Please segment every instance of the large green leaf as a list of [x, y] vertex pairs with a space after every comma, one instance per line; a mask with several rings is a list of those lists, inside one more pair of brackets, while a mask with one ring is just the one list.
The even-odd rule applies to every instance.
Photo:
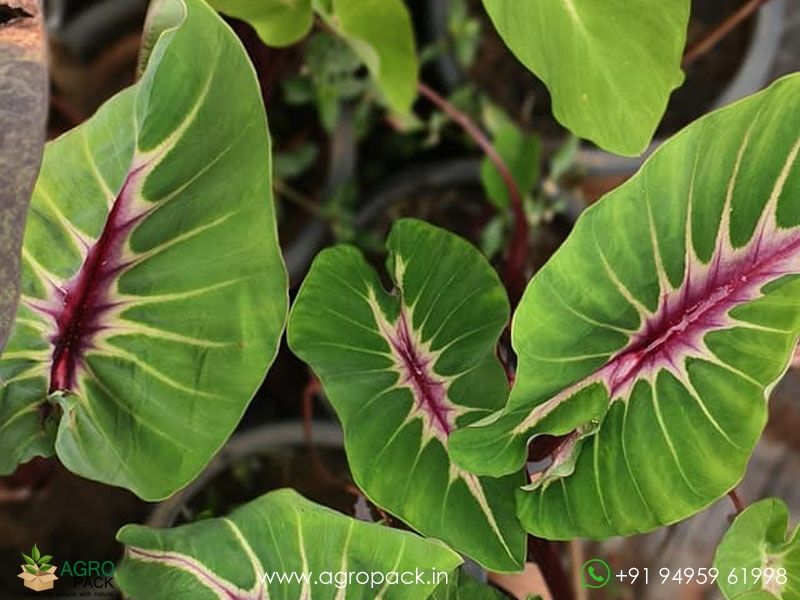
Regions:
[[390, 294], [383, 288], [377, 275], [355, 248], [343, 245], [323, 251], [314, 262], [293, 306], [288, 333], [289, 346], [316, 371], [344, 427], [347, 457], [357, 483], [371, 499], [425, 535], [437, 536], [492, 570], [507, 571], [522, 568], [525, 538], [514, 514], [513, 489], [521, 483], [520, 476], [481, 479], [453, 465], [448, 456], [448, 438], [454, 429], [501, 407], [507, 395], [507, 382], [493, 349], [509, 315], [508, 300], [496, 274], [475, 247], [452, 234], [416, 220], [396, 221], [387, 241], [387, 268], [395, 288]]
[[0, 21], [0, 353], [9, 335], [20, 292], [20, 258], [25, 219], [32, 190], [39, 170], [44, 144], [47, 109], [47, 87], [48, 83], [41, 9], [35, 0], [25, 0], [21, 5], [3, 12]]
[[237, 38], [202, 0], [158, 0], [148, 23], [167, 28], [147, 32], [154, 43], [142, 80], [107, 103], [91, 120], [48, 146], [32, 202], [24, 242], [22, 299], [8, 347], [0, 362], [0, 473], [12, 471], [17, 463], [56, 451], [63, 463], [77, 474], [128, 488], [147, 499], [164, 498], [195, 477], [233, 430], [275, 353], [287, 310], [287, 282], [279, 251], [271, 197], [268, 129], [255, 75]]
[[416, 95], [419, 66], [417, 61], [413, 28], [409, 12], [402, 0], [316, 0], [315, 5], [329, 25], [344, 37], [364, 62], [381, 90], [387, 103], [392, 109], [403, 113], [409, 111]]
[[646, 148], [665, 110], [670, 93], [684, 81], [680, 63], [686, 36], [690, 4], [689, 0], [484, 0], [485, 7], [501, 36], [520, 61], [545, 82], [553, 98], [553, 111], [558, 120], [575, 134], [618, 154], [637, 155]]
[[464, 467], [479, 474], [501, 475], [516, 471], [526, 460], [528, 439], [545, 434], [564, 436], [550, 466], [518, 494], [518, 512], [527, 530], [548, 538], [603, 537], [649, 530], [684, 518], [708, 506], [738, 483], [767, 417], [766, 397], [786, 367], [800, 331], [800, 139], [800, 76], [790, 76], [748, 100], [709, 115], [674, 137], [652, 156], [639, 173], [584, 214], [566, 243], [529, 285], [514, 317], [512, 338], [519, 360], [518, 376], [505, 410], [475, 427], [455, 433], [450, 440], [452, 456]]
[[290, 45], [305, 37], [311, 28], [313, 20], [312, 0], [209, 0], [209, 4], [219, 11], [227, 15], [244, 20], [251, 24], [263, 41], [270, 46], [280, 47]]
[[291, 490], [279, 490], [265, 495], [236, 510], [229, 517], [211, 519], [171, 529], [153, 529], [135, 525], [125, 526], [117, 536], [126, 547], [125, 556], [117, 571], [116, 579], [127, 597], [152, 600], [273, 599], [279, 600], [350, 599], [424, 600], [461, 561], [459, 556], [440, 542], [380, 525], [358, 521], [312, 503]]
[[735, 521], [720, 543], [713, 564], [719, 571], [719, 587], [728, 600], [800, 600], [800, 526], [787, 538], [789, 515], [786, 504], [781, 500], [772, 498], [760, 501], [747, 508]]

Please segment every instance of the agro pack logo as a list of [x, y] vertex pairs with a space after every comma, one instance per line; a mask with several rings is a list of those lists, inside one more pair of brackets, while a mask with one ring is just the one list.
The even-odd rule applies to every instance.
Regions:
[[34, 544], [30, 556], [22, 553], [23, 558], [26, 564], [22, 565], [22, 572], [18, 576], [24, 580], [24, 586], [38, 592], [54, 588], [54, 583], [58, 578], [55, 574], [56, 566], [50, 564], [53, 557], [49, 555], [42, 556], [36, 544]]
[[[110, 597], [114, 596], [113, 578], [115, 573], [115, 564], [111, 561], [80, 560], [71, 562], [65, 561], [60, 568], [52, 564], [53, 556], [41, 554], [35, 543], [29, 555], [21, 553], [26, 564], [21, 565], [22, 571], [18, 576], [23, 579], [25, 587], [37, 592], [53, 590], [55, 581], [60, 579], [58, 597]], [[73, 582], [71, 591], [67, 591], [66, 577], [71, 577]]]
[[[69, 576], [73, 577], [73, 588], [114, 589], [113, 578], [115, 571], [115, 566], [113, 562], [109, 561], [102, 562], [93, 560], [85, 561], [79, 560], [72, 563], [65, 561], [59, 572], [61, 577]], [[92, 596], [99, 596], [104, 595], [113, 596], [113, 593], [105, 594], [100, 594], [96, 593]]]

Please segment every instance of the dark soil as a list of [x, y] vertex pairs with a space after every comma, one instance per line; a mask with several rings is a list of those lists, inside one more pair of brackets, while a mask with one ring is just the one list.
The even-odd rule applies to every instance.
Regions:
[[291, 447], [280, 449], [269, 449], [235, 461], [224, 471], [214, 478], [184, 506], [175, 524], [178, 525], [204, 518], [224, 516], [239, 506], [273, 490], [289, 487], [295, 489], [306, 498], [352, 516], [357, 497], [347, 489], [351, 481], [344, 450], [318, 449], [315, 457], [306, 447]]
[[[125, 524], [143, 522], [151, 507], [126, 490], [96, 483], [71, 474], [53, 459], [51, 474], [46, 483], [24, 502], [0, 504], [0, 600], [17, 600], [26, 589], [18, 576], [22, 562], [21, 552], [28, 554], [35, 542], [42, 553], [54, 556], [53, 563], [59, 567], [66, 562], [96, 560], [102, 562], [108, 560], [117, 564], [122, 557], [122, 546], [115, 541], [116, 531]], [[66, 577], [53, 589], [58, 592], [83, 591], [80, 586], [76, 588], [72, 578]]]
[[[424, 189], [415, 193], [399, 197], [385, 213], [380, 221], [374, 228], [382, 240], [387, 235], [394, 221], [406, 217], [418, 218], [444, 228], [465, 238], [477, 245], [480, 241], [482, 230], [495, 212], [495, 208], [487, 200], [481, 187], [477, 184], [455, 187]], [[571, 225], [559, 216], [552, 221], [532, 226], [529, 235], [529, 246], [527, 254], [526, 277], [530, 277], [544, 265], [565, 240], [571, 229]], [[498, 271], [502, 269], [502, 257], [498, 256], [493, 262]], [[374, 261], [378, 267], [382, 261], [382, 256]]]

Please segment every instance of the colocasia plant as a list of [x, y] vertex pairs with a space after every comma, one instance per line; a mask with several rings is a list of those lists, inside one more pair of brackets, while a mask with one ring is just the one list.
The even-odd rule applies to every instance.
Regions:
[[[371, 503], [407, 524], [410, 531], [354, 520], [283, 489], [252, 500], [229, 515], [166, 530], [129, 525], [118, 532], [127, 552], [116, 579], [131, 598], [498, 598], [498, 592], [455, 570], [468, 557], [491, 572], [521, 571], [529, 534], [550, 540], [599, 539], [651, 531], [702, 511], [737, 486], [766, 423], [769, 394], [787, 367], [800, 333], [800, 78], [792, 75], [750, 98], [703, 117], [658, 148], [637, 174], [584, 213], [567, 241], [528, 285], [513, 313], [503, 281], [476, 248], [454, 234], [418, 220], [397, 220], [387, 238], [385, 270], [373, 267], [354, 246], [340, 245], [320, 252], [296, 296], [287, 327], [288, 347], [316, 373], [345, 431], [345, 450], [355, 483]], [[267, 44], [282, 46], [303, 39], [315, 21], [353, 46], [391, 111], [408, 112], [416, 96], [418, 71], [409, 16], [400, 0], [247, 1], [153, 0], [148, 17], [137, 84], [109, 100], [92, 119], [47, 146], [27, 217], [21, 256], [21, 297], [0, 364], [0, 473], [10, 473], [34, 456], [56, 456], [73, 473], [131, 490], [145, 500], [163, 500], [191, 482], [229, 438], [274, 358], [286, 322], [288, 289], [272, 205], [269, 131], [256, 77], [242, 46], [213, 8], [251, 21]], [[681, 75], [679, 65], [688, 16], [688, 0], [610, 2], [485, 0], [485, 8], [508, 45], [552, 90], [555, 116], [576, 133], [620, 154], [644, 150]], [[725, 598], [800, 599], [800, 537], [787, 534], [788, 510], [779, 499], [766, 499], [740, 514], [720, 544], [715, 563]], [[341, 587], [311, 580], [269, 581], [264, 572], [362, 571], [384, 573], [416, 570], [453, 575], [410, 585], [355, 581]], [[528, 446], [544, 435], [559, 440], [546, 468], [527, 471]], [[511, 390], [497, 344], [510, 319], [516, 369]], [[740, 567], [774, 570], [770, 581], [726, 577]]]

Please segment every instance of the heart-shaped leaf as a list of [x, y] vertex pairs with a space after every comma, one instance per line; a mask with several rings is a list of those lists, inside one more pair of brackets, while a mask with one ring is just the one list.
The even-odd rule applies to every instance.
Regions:
[[344, 600], [387, 598], [402, 600], [424, 600], [461, 562], [460, 557], [442, 543], [380, 525], [357, 521], [311, 502], [291, 490], [277, 490], [239, 508], [226, 518], [215, 518], [171, 529], [152, 529], [135, 525], [127, 526], [118, 533], [118, 540], [127, 546], [124, 559], [117, 569], [116, 580], [128, 598], [191, 600], [210, 598], [303, 600], [312, 598]]
[[142, 80], [104, 105], [92, 119], [48, 146], [28, 219], [23, 252], [23, 294], [9, 346], [0, 361], [0, 472], [11, 472], [19, 462], [56, 451], [66, 467], [83, 476], [129, 488], [147, 500], [166, 497], [195, 477], [233, 430], [275, 354], [287, 307], [287, 281], [279, 250], [271, 196], [269, 140], [264, 110], [254, 72], [240, 43], [220, 18], [202, 0], [159, 0], [151, 6], [148, 59]]
[[455, 433], [449, 442], [454, 459], [466, 468], [480, 474], [502, 475], [516, 470], [526, 462], [528, 439], [545, 434], [562, 437], [551, 464], [518, 494], [518, 512], [527, 530], [547, 538], [598, 537], [631, 534], [678, 521], [710, 505], [738, 482], [766, 421], [766, 398], [787, 365], [800, 331], [800, 138], [800, 76], [789, 76], [754, 97], [703, 118], [665, 144], [630, 181], [607, 196], [580, 219], [567, 242], [530, 284], [513, 319], [513, 344], [519, 358], [518, 376], [505, 410], [480, 425]]
[[16, 310], [20, 289], [20, 256], [25, 219], [32, 190], [39, 170], [45, 139], [48, 79], [45, 57], [45, 43], [40, 5], [36, 0], [25, 0], [20, 5], [8, 10], [0, 25], [0, 353], [5, 346]]
[[552, 96], [554, 116], [568, 129], [610, 151], [626, 155], [637, 155], [647, 147], [666, 108], [670, 93], [684, 81], [680, 64], [686, 37], [690, 0], [484, 0], [484, 5], [499, 33], [517, 58], [546, 84]]
[[738, 516], [723, 538], [717, 550], [714, 563], [720, 574], [718, 581], [721, 591], [728, 600], [754, 600], [759, 597], [768, 600], [800, 600], [800, 526], [788, 538], [789, 513], [786, 505], [782, 500], [771, 498], [755, 503]]
[[343, 245], [323, 251], [314, 262], [293, 306], [288, 331], [289, 346], [315, 370], [344, 426], [347, 457], [356, 482], [375, 503], [394, 514], [425, 535], [438, 537], [492, 570], [507, 571], [522, 568], [525, 538], [514, 514], [513, 489], [521, 483], [520, 476], [481, 479], [455, 466], [448, 457], [448, 438], [454, 429], [503, 406], [508, 391], [504, 373], [494, 353], [497, 338], [508, 320], [508, 301], [497, 275], [476, 248], [453, 234], [416, 220], [396, 221], [387, 240], [387, 269], [395, 287], [391, 294], [384, 289], [377, 275], [355, 248]]
[[263, 41], [270, 46], [281, 47], [293, 44], [304, 37], [310, 31], [313, 20], [312, 0], [209, 0], [209, 4], [222, 13], [246, 21], [251, 24]]

